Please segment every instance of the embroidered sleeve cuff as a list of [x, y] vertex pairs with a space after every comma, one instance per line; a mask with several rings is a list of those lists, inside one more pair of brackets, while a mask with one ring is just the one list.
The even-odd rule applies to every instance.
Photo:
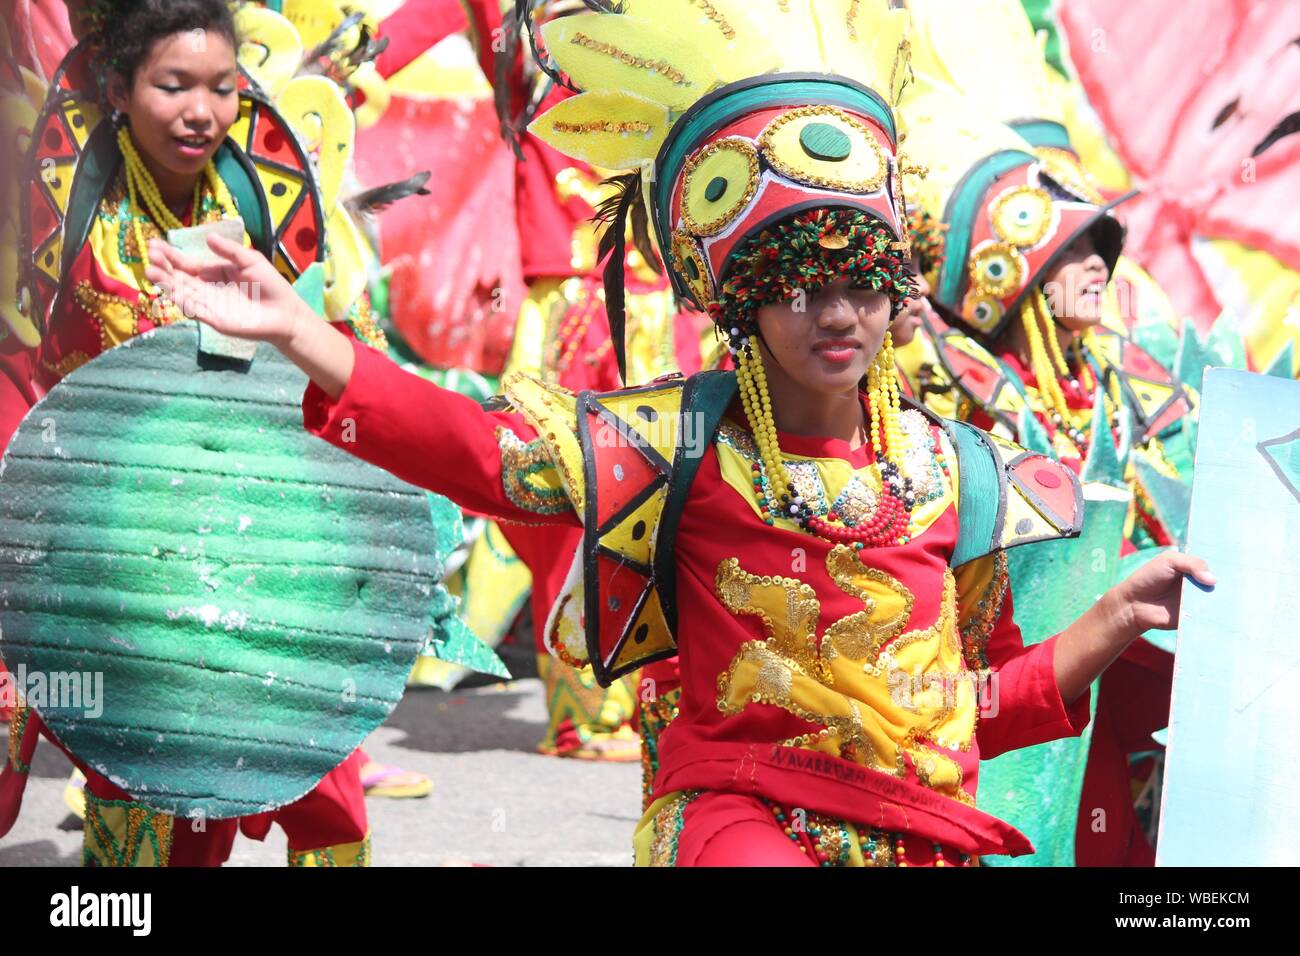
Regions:
[[1090, 690], [1085, 692], [1068, 707], [1063, 702], [1055, 676], [1054, 653], [1057, 636], [1026, 649], [998, 669], [996, 691], [992, 712], [985, 715], [979, 725], [980, 757], [985, 760], [1005, 752], [1080, 734], [1090, 719]]

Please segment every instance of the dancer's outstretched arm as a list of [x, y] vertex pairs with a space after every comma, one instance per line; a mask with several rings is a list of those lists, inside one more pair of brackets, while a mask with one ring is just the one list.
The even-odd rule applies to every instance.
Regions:
[[[312, 312], [264, 257], [237, 244], [213, 237], [208, 244], [219, 260], [209, 265], [159, 242], [151, 243], [149, 278], [164, 290], [182, 311], [221, 332], [272, 344], [307, 374], [313, 384], [304, 395], [304, 426], [313, 434], [407, 482], [439, 493], [471, 511], [515, 522], [580, 524], [569, 500], [577, 494], [556, 462], [559, 456], [522, 414], [510, 411], [488, 411], [472, 400], [405, 371], [376, 351], [344, 335]], [[562, 396], [545, 409], [557, 437], [562, 429], [575, 429], [571, 414], [566, 420]]]

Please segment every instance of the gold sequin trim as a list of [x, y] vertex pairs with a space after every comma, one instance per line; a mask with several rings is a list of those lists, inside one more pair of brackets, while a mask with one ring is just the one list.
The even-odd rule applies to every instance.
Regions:
[[695, 5], [699, 6], [704, 14], [719, 27], [720, 31], [727, 40], [735, 40], [736, 32], [721, 12], [717, 10], [709, 0], [689, 0]]
[[91, 357], [84, 352], [78, 350], [71, 353], [57, 362], [51, 362], [46, 359], [42, 359], [42, 366], [53, 373], [61, 379], [90, 361]]
[[683, 818], [686, 807], [700, 795], [700, 791], [683, 791], [657, 811], [654, 821], [654, 837], [651, 845], [649, 865], [655, 867], [671, 867], [676, 866], [679, 836], [684, 826]]
[[[812, 105], [791, 110], [772, 122], [759, 137], [759, 145], [764, 157], [773, 168], [794, 181], [833, 190], [864, 194], [871, 194], [881, 189], [889, 173], [889, 165], [884, 151], [867, 125], [844, 111], [828, 105]], [[809, 117], [835, 118], [858, 132], [877, 160], [877, 172], [868, 179], [854, 180], [820, 175], [801, 170], [786, 161], [773, 146], [774, 137], [788, 124]]]
[[134, 801], [120, 801], [100, 799], [88, 787], [85, 792], [83, 865], [104, 867], [169, 866], [174, 820], [171, 815], [152, 810]]
[[287, 848], [287, 865], [292, 868], [347, 868], [352, 867], [363, 868], [372, 866], [372, 845], [371, 836], [368, 832], [362, 841], [346, 844], [342, 844], [304, 851], [296, 851], [291, 848]]
[[850, 41], [857, 43], [859, 36], [855, 22], [859, 12], [860, 0], [850, 0], [846, 16], [846, 27]]
[[388, 343], [385, 333], [379, 325], [368, 296], [364, 295], [349, 309], [346, 319], [347, 323], [359, 340], [379, 351], [387, 351]]
[[651, 132], [652, 128], [648, 123], [641, 121], [594, 121], [582, 123], [577, 123], [558, 121], [553, 126], [555, 132], [584, 134], [597, 133], [606, 133], [627, 134], [632, 133], [645, 134]]
[[993, 554], [994, 569], [988, 585], [976, 603], [973, 613], [964, 621], [959, 624], [964, 656], [968, 667], [972, 670], [979, 670], [988, 667], [987, 644], [994, 628], [1001, 615], [1009, 581], [1008, 563], [1005, 551], [998, 551]]
[[18, 701], [12, 710], [10, 717], [8, 735], [8, 761], [11, 767], [19, 774], [26, 774], [30, 772], [30, 766], [21, 760], [21, 742], [30, 717], [30, 710], [24, 702]]
[[573, 36], [570, 42], [592, 51], [603, 54], [620, 61], [629, 67], [648, 70], [658, 74], [678, 86], [688, 85], [684, 73], [663, 60], [654, 60], [635, 55], [612, 44], [597, 40], [580, 32]]
[[[759, 181], [759, 155], [753, 144], [747, 140], [736, 137], [729, 137], [712, 143], [695, 153], [686, 164], [681, 175], [683, 183], [681, 210], [681, 218], [687, 231], [697, 236], [708, 237], [719, 233], [735, 220], [749, 205], [756, 193]], [[741, 154], [748, 161], [748, 178], [745, 192], [740, 200], [733, 203], [728, 211], [715, 219], [701, 222], [693, 217], [690, 208], [690, 202], [692, 178], [699, 167], [712, 156], [721, 152], [731, 152]]]
[[536, 514], [547, 515], [561, 514], [572, 508], [563, 487], [556, 482], [548, 484], [544, 479], [538, 479], [546, 473], [556, 474], [554, 461], [544, 440], [539, 439], [526, 443], [507, 427], [497, 427], [497, 436], [501, 459], [502, 482], [507, 496], [514, 505]]

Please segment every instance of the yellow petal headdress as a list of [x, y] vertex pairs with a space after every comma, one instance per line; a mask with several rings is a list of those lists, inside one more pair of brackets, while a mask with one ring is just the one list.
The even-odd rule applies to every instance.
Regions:
[[943, 234], [942, 261], [931, 281], [933, 298], [974, 331], [989, 335], [998, 335], [1030, 292], [1077, 237], [1090, 232], [1112, 270], [1123, 246], [1123, 228], [1110, 212], [1112, 205], [1100, 206], [1072, 192], [1049, 173], [1029, 143], [1008, 126], [979, 116], [966, 100], [922, 80], [904, 105], [908, 126], [907, 154], [926, 168], [924, 180], [911, 185], [909, 196], [930, 219], [940, 224]]
[[[764, 228], [805, 208], [852, 208], [879, 218], [901, 239], [895, 106], [908, 77], [906, 12], [891, 9], [888, 0], [623, 0], [619, 4], [591, 1], [600, 11], [552, 20], [539, 29], [546, 51], [577, 93], [532, 122], [531, 131], [561, 152], [597, 166], [637, 170], [661, 252], [679, 295], [704, 308], [715, 302], [735, 250]], [[619, 344], [618, 293], [611, 293], [611, 331]]]

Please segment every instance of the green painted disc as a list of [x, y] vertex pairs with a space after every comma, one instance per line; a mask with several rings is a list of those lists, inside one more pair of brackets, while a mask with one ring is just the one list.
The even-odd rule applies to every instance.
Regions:
[[848, 159], [852, 150], [852, 143], [848, 135], [834, 126], [824, 123], [810, 123], [800, 133], [800, 143], [805, 152], [814, 159], [829, 162], [840, 162]]
[[[309, 435], [302, 427], [303, 374], [267, 345], [260, 346], [249, 372], [198, 369], [196, 325], [186, 322], [138, 337], [73, 372], [30, 412], [9, 445], [0, 472], [0, 652], [10, 669], [25, 668], [27, 699], [68, 749], [140, 801], [173, 814], [227, 818], [276, 808], [302, 797], [391, 713], [430, 630], [431, 610], [442, 569], [427, 495]], [[32, 675], [66, 675], [48, 681], [41, 700]]]
[[725, 195], [729, 185], [728, 181], [725, 177], [719, 176], [711, 180], [706, 188], [705, 197], [709, 202], [716, 202], [722, 199]]

